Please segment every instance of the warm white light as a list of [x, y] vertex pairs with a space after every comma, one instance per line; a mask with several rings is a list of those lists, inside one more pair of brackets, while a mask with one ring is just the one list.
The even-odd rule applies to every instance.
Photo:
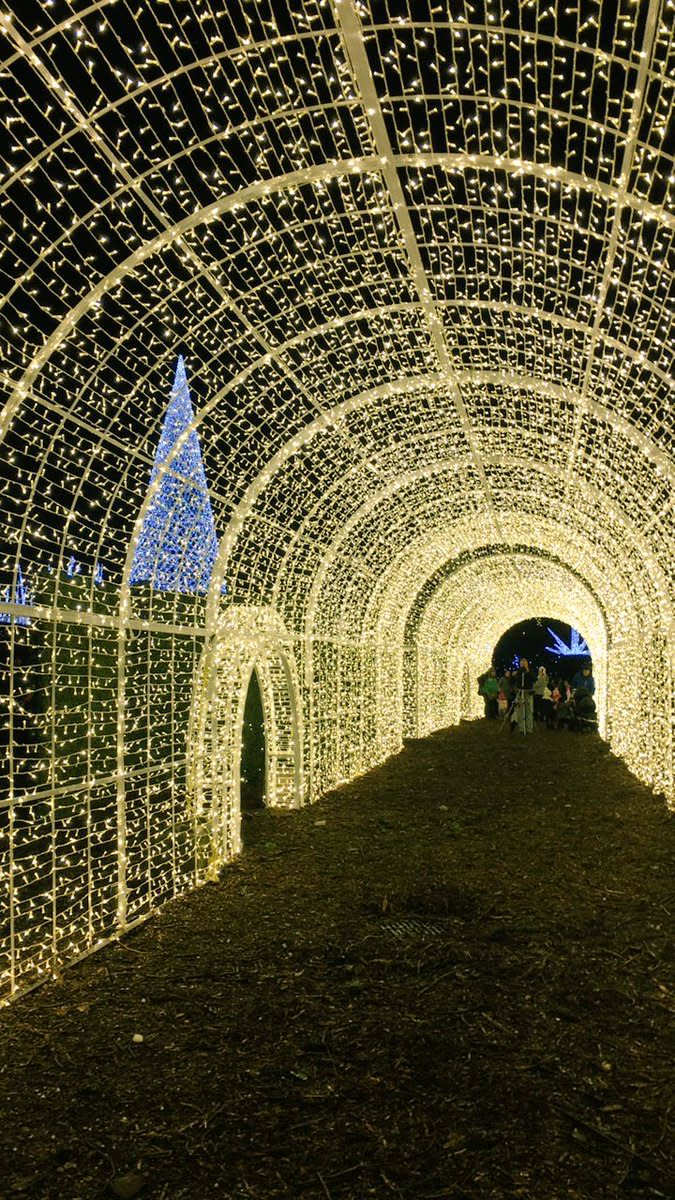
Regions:
[[[76, 8], [63, 4], [11, 4], [0, 20], [9, 49], [2, 83], [7, 166], [0, 181], [4, 408], [0, 413], [3, 475], [0, 697], [0, 986], [7, 995], [23, 990], [215, 872], [239, 847], [239, 762], [244, 695], [255, 666], [265, 709], [268, 802], [290, 808], [383, 759], [403, 738], [476, 713], [475, 678], [504, 628], [528, 614], [560, 617], [584, 633], [594, 652], [602, 730], [639, 776], [672, 799], [675, 648], [673, 312], [675, 162], [667, 135], [673, 108], [673, 5], [654, 0], [647, 12], [622, 0], [611, 22], [597, 0], [573, 6], [440, 4], [329, 2], [147, 5], [108, 0]], [[148, 485], [178, 354], [184, 354], [220, 550], [208, 596], [155, 592], [130, 573], [152, 497]], [[160, 471], [189, 500], [176, 448]]]

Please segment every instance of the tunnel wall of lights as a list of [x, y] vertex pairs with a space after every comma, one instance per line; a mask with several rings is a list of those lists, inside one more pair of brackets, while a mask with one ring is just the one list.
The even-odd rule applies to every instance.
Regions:
[[601, 732], [637, 775], [673, 803], [675, 696], [674, 142], [675, 10], [670, 0], [579, 1], [578, 6], [389, 0], [175, 0], [160, 4], [105, 0], [21, 0], [0, 11], [0, 97], [7, 150], [0, 179], [2, 298], [0, 685], [0, 996], [11, 997], [46, 979], [218, 872], [240, 850], [240, 770], [244, 705], [252, 670], [260, 679], [265, 727], [267, 804], [294, 809], [380, 762], [404, 740], [481, 714], [475, 683], [503, 630], [530, 615], [557, 617], [582, 631], [593, 651]]

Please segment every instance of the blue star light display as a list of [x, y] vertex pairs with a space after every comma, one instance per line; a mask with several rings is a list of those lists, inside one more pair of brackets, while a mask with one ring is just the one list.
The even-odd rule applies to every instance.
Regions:
[[[213, 515], [197, 432], [193, 429], [163, 476], [146, 514], [135, 551], [130, 576], [130, 584], [150, 583], [155, 590], [185, 593], [207, 592], [218, 547]], [[179, 438], [194, 421], [184, 361], [180, 355], [171, 396], [155, 457], [149, 484], [154, 482]]]
[[546, 647], [547, 651], [562, 657], [574, 657], [590, 655], [590, 651], [587, 642], [576, 630], [572, 629], [569, 647], [549, 626], [547, 630], [554, 640], [555, 645]]
[[[13, 598], [11, 595], [11, 587], [8, 585], [5, 589], [3, 597], [5, 603], [13, 603], [17, 605], [28, 606], [31, 602], [31, 597], [24, 580], [20, 565], [18, 565], [17, 570]], [[0, 613], [0, 623], [7, 624], [13, 623], [19, 625], [30, 625], [30, 619], [25, 616], [12, 616], [7, 613]]]

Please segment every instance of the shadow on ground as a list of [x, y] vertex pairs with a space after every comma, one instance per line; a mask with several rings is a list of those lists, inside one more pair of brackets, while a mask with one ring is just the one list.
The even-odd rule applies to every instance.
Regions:
[[655, 1197], [675, 1195], [673, 1080], [675, 819], [594, 736], [536, 731], [532, 738], [511, 737], [494, 725], [476, 721], [413, 743], [380, 768], [299, 813], [247, 816], [245, 854], [213, 884], [167, 907], [158, 918], [4, 1012], [0, 1018], [1, 1196], [87, 1200], [114, 1195], [147, 1200], [388, 1197], [556, 1200]]

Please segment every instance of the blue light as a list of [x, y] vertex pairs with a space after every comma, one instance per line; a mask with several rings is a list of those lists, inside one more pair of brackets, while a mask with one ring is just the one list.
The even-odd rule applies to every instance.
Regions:
[[[31, 602], [31, 596], [24, 580], [20, 565], [17, 565], [17, 570], [15, 583], [13, 601], [11, 598], [11, 585], [6, 586], [3, 596], [4, 603], [12, 603], [23, 606], [28, 606]], [[25, 616], [13, 616], [8, 613], [4, 613], [0, 612], [0, 623], [7, 624], [13, 623], [26, 626], [30, 625], [30, 619]]]
[[549, 626], [546, 631], [553, 637], [555, 643], [555, 647], [546, 647], [547, 651], [562, 657], [570, 657], [587, 656], [591, 654], [587, 643], [584, 638], [580, 636], [576, 630], [572, 629], [569, 647]]
[[[218, 548], [215, 526], [198, 434], [192, 429], [161, 481], [144, 519], [131, 567], [130, 584], [150, 583], [155, 590], [185, 593], [207, 592]], [[180, 438], [195, 420], [183, 361], [179, 356], [170, 402], [166, 413], [150, 479], [152, 484]]]

